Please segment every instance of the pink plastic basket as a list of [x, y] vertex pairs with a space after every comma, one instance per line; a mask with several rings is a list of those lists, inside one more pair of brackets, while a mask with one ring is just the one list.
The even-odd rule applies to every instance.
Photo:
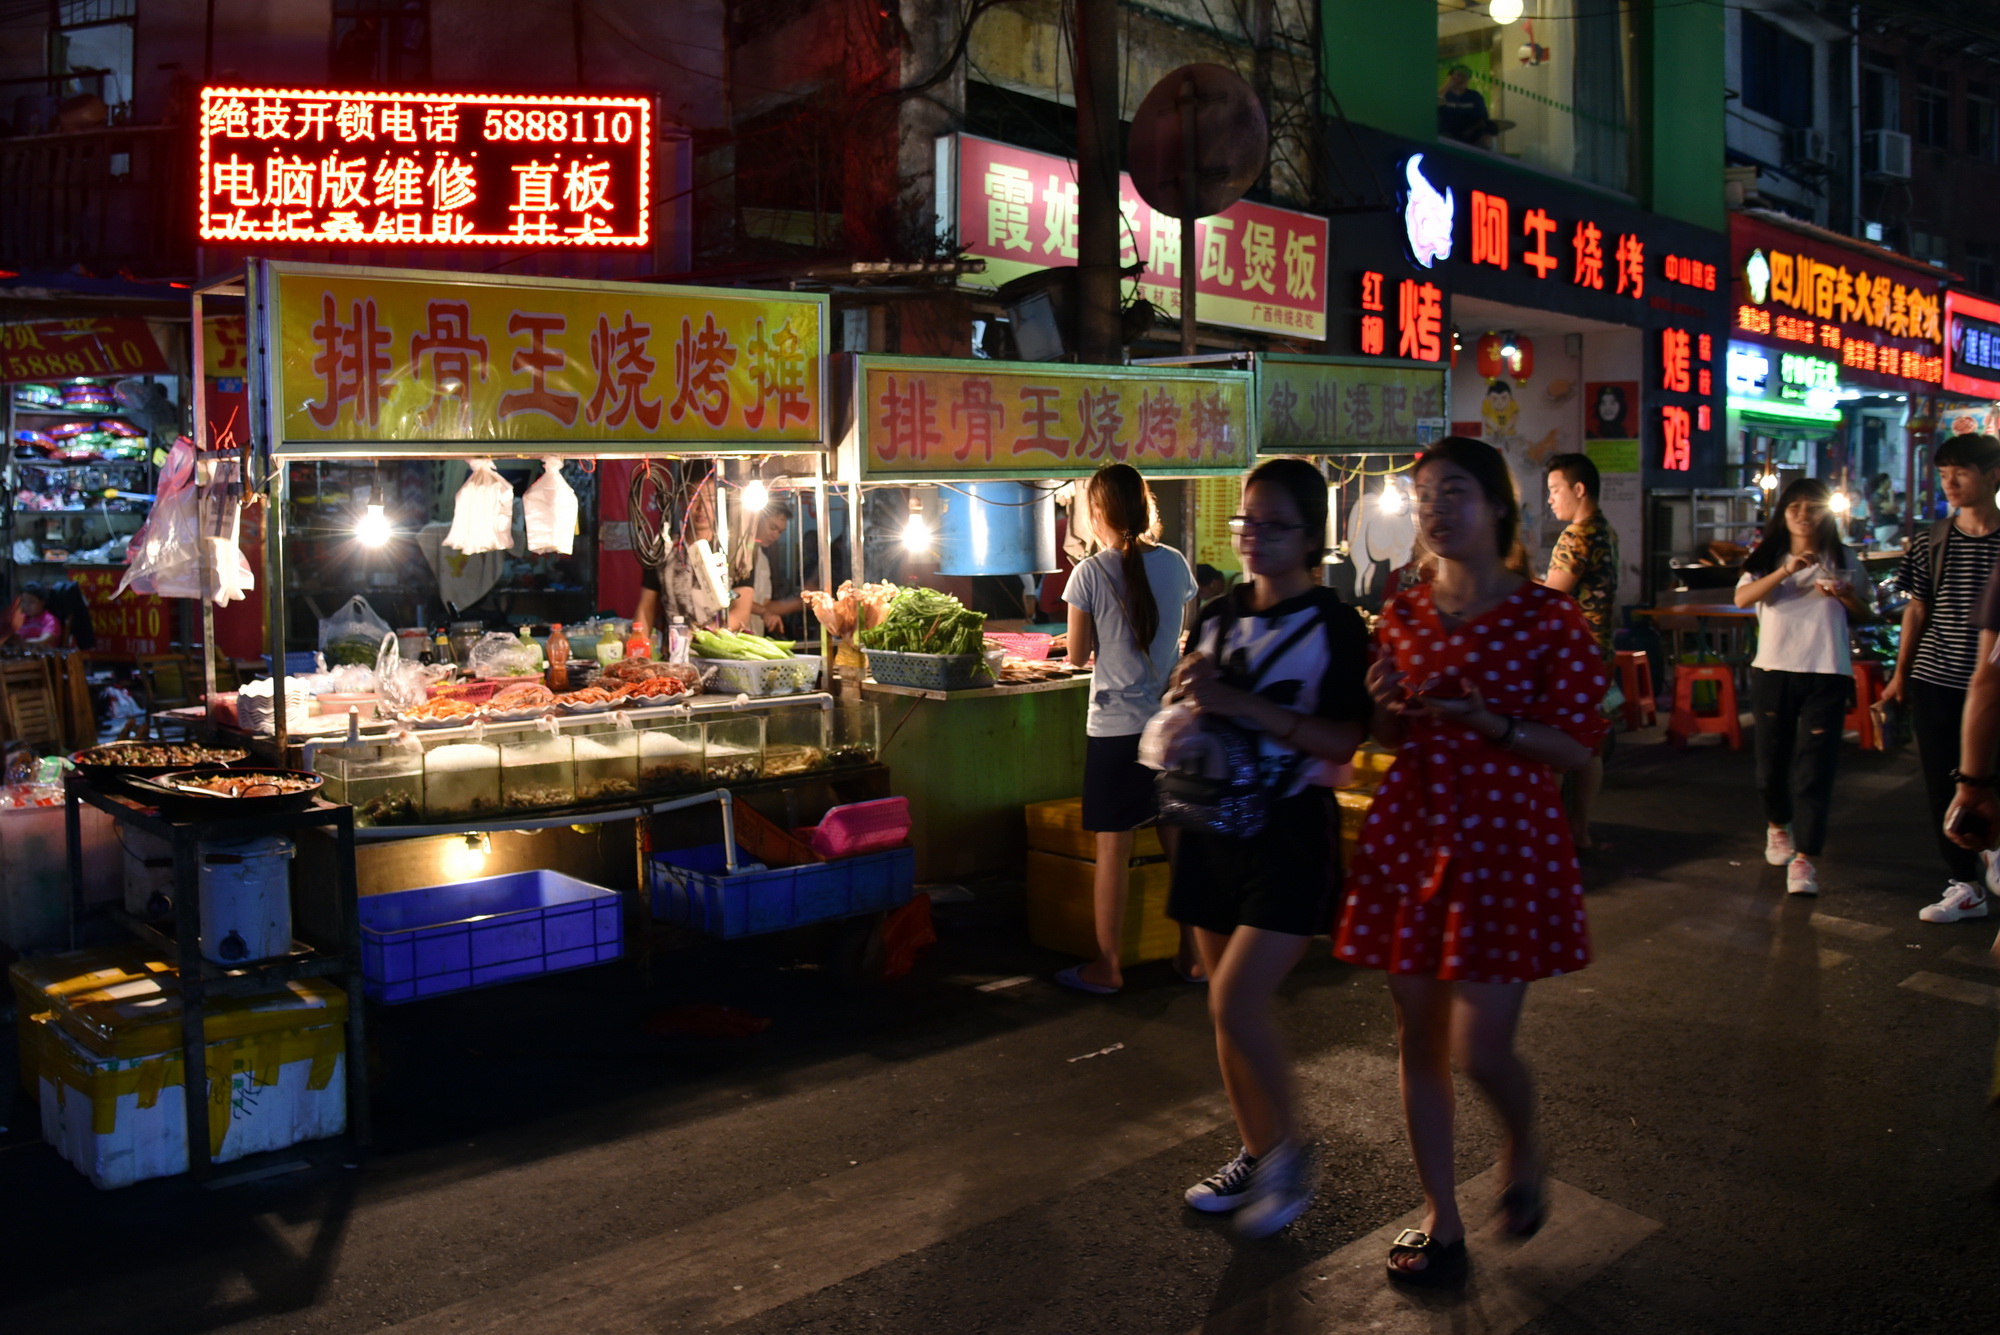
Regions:
[[906, 797], [892, 797], [834, 807], [809, 834], [809, 844], [823, 857], [831, 859], [877, 852], [896, 847], [907, 841], [912, 826]]
[[1042, 633], [1020, 632], [1005, 633], [989, 632], [983, 638], [1004, 646], [1008, 653], [1023, 660], [1040, 661], [1047, 659], [1054, 639], [1053, 635]]

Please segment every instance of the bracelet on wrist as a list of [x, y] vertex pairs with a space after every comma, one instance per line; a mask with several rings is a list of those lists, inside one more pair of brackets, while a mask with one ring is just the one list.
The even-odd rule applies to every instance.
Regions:
[[1989, 789], [2000, 788], [2000, 783], [1993, 775], [1981, 776], [1969, 775], [1954, 767], [1948, 774], [1949, 779], [1957, 785]]

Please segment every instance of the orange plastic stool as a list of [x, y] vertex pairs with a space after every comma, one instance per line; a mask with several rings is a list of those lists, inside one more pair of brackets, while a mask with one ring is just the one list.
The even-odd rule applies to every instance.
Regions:
[[1656, 699], [1648, 655], [1643, 651], [1615, 651], [1614, 657], [1620, 688], [1625, 698], [1622, 708], [1624, 720], [1629, 731], [1656, 724]]
[[[1731, 749], [1740, 749], [1742, 742], [1733, 668], [1727, 665], [1677, 665], [1675, 669], [1675, 701], [1667, 729], [1668, 742], [1683, 747], [1691, 734], [1716, 733], [1725, 736]], [[1717, 691], [1717, 706], [1713, 713], [1697, 712], [1693, 704], [1694, 688], [1697, 682], [1713, 682]]]
[[1854, 707], [1845, 718], [1844, 729], [1857, 732], [1861, 748], [1880, 750], [1884, 749], [1884, 740], [1875, 727], [1871, 706], [1880, 699], [1884, 685], [1882, 666], [1879, 662], [1855, 659], [1852, 664], [1854, 673], [1856, 701]]

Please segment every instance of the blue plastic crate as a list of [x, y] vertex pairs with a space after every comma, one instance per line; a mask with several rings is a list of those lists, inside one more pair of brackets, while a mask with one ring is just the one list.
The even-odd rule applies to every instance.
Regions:
[[[288, 651], [285, 656], [285, 670], [288, 677], [313, 674], [319, 671], [317, 651]], [[268, 654], [261, 655], [265, 673], [270, 675], [272, 667], [273, 657]]]
[[618, 893], [548, 870], [534, 870], [465, 882], [362, 897], [359, 906], [367, 996], [385, 1003], [402, 1002], [611, 961], [622, 954], [622, 916]]
[[780, 869], [766, 868], [738, 850], [739, 872], [726, 874], [723, 845], [718, 843], [659, 854], [653, 860], [653, 913], [656, 918], [724, 938], [743, 937], [894, 908], [908, 902], [914, 895], [914, 851], [908, 847]]

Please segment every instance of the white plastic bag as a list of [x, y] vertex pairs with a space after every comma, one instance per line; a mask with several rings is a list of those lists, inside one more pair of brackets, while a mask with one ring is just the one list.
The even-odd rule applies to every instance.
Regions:
[[[191, 439], [178, 438], [160, 475], [153, 508], [128, 545], [129, 562], [114, 597], [128, 589], [157, 596], [195, 599], [206, 596], [221, 606], [240, 599], [255, 586], [253, 575], [238, 546], [242, 488], [236, 460], [215, 460], [213, 481], [205, 488], [198, 488], [197, 455]], [[204, 581], [200, 549], [207, 544], [207, 567]], [[199, 519], [203, 510], [208, 518], [207, 532], [203, 533]], [[198, 510], [198, 490], [207, 494]]]
[[1197, 707], [1188, 702], [1177, 702], [1163, 708], [1154, 714], [1142, 731], [1137, 757], [1140, 764], [1161, 771], [1177, 768], [1185, 747], [1199, 739], [1201, 714]]
[[523, 498], [527, 550], [532, 553], [554, 553], [569, 555], [573, 550], [579, 508], [577, 496], [562, 475], [562, 460], [554, 458], [543, 459], [544, 472], [527, 490]]
[[503, 551], [512, 546], [513, 511], [515, 498], [512, 486], [498, 471], [491, 459], [479, 459], [472, 462], [470, 475], [455, 496], [452, 526], [441, 545], [466, 554]]
[[375, 612], [365, 598], [356, 595], [332, 615], [322, 620], [319, 626], [319, 648], [331, 666], [350, 664], [369, 665], [375, 661], [378, 647], [384, 634], [393, 636], [390, 624]]
[[426, 665], [402, 658], [394, 634], [384, 636], [376, 658], [375, 686], [385, 711], [396, 716], [404, 715], [428, 699], [430, 686], [448, 676], [452, 670], [449, 665]]
[[501, 632], [486, 632], [474, 643], [467, 656], [467, 669], [475, 678], [488, 679], [533, 675], [541, 670], [542, 656], [540, 649], [534, 642]]

